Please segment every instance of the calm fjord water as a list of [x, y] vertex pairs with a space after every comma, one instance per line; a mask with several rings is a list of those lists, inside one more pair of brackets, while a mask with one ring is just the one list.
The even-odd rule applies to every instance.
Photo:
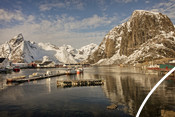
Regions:
[[[16, 85], [6, 85], [6, 79], [15, 76], [28, 75], [37, 72], [43, 73], [49, 70], [57, 70], [64, 71], [64, 69], [22, 69], [19, 73], [5, 74], [0, 74], [0, 117], [61, 117], [130, 117], [135, 116], [141, 104], [145, 97], [151, 89], [161, 78], [161, 76], [153, 75], [147, 75], [143, 74], [141, 70], [134, 68], [123, 67], [113, 66], [102, 66], [98, 67], [93, 67], [85, 68], [84, 74], [68, 76], [62, 76], [40, 80], [38, 81], [28, 82]], [[175, 80], [165, 80], [158, 88], [150, 98], [143, 109], [140, 117], [157, 117], [161, 116], [161, 110], [175, 111]], [[65, 88], [57, 87], [57, 80], [65, 80], [68, 79], [104, 79], [104, 85], [100, 86], [74, 87], [69, 88]], [[117, 104], [118, 108], [114, 110], [107, 110], [106, 107], [112, 104]]]

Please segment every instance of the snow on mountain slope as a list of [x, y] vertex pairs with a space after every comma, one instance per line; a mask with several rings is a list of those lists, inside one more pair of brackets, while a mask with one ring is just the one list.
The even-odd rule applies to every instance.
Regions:
[[76, 53], [75, 59], [81, 61], [86, 60], [93, 52], [97, 50], [98, 46], [97, 44], [91, 43], [91, 44], [84, 46], [79, 49], [77, 55]]
[[24, 40], [23, 36], [22, 34], [18, 34], [20, 35], [16, 36], [9, 41], [5, 43], [0, 46], [0, 57], [5, 57], [14, 62], [25, 62], [29, 63], [36, 60], [42, 60], [44, 56], [46, 56], [51, 60], [56, 62], [57, 63], [61, 62], [62, 63], [68, 63], [66, 64], [72, 63], [76, 63], [86, 59], [89, 54], [89, 53], [93, 53], [90, 51], [94, 51], [95, 48], [97, 48], [97, 45], [93, 44], [91, 44], [87, 46], [85, 46], [86, 50], [85, 52], [82, 48], [80, 50], [76, 49], [75, 49], [69, 45], [64, 45], [60, 47], [58, 47], [49, 43], [37, 43]]

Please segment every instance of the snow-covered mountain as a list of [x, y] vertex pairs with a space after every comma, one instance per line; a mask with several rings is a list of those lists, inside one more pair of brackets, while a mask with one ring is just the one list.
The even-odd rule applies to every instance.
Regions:
[[93, 43], [90, 44], [85, 46], [84, 46], [79, 49], [78, 50], [77, 52], [79, 53], [75, 54], [75, 59], [81, 61], [86, 60], [91, 54], [95, 52], [95, 49], [96, 51], [98, 47], [99, 46]]
[[173, 24], [169, 18], [167, 16], [160, 13], [141, 10], [135, 10], [132, 15], [128, 21], [122, 24], [115, 27], [111, 30], [106, 35], [96, 51], [87, 59], [88, 64], [89, 63], [104, 64], [134, 64], [143, 63], [159, 59], [166, 58], [175, 58], [175, 29]]
[[62, 63], [68, 63], [66, 64], [72, 63], [76, 63], [86, 59], [88, 56], [89, 55], [97, 49], [97, 45], [95, 44], [91, 44], [83, 47], [79, 49], [75, 49], [69, 45], [64, 45], [60, 47], [54, 45], [49, 43], [37, 43], [24, 40], [23, 36], [22, 34], [18, 34], [20, 35], [16, 36], [9, 41], [5, 43], [0, 46], [0, 57], [5, 57], [14, 62], [25, 62], [29, 63], [36, 60], [42, 60], [44, 56], [45, 57], [49, 58], [49, 60], [52, 60], [56, 62], [57, 63], [61, 62]]

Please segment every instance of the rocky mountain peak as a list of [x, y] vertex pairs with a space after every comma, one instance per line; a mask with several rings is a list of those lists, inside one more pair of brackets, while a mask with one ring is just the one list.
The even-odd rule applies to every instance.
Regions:
[[[175, 51], [175, 48], [170, 47], [170, 45], [174, 44], [175, 36], [175, 29], [173, 24], [169, 18], [161, 13], [154, 12], [141, 10], [137, 10], [132, 13], [132, 14], [128, 21], [115, 27], [111, 30], [106, 35], [96, 51], [89, 57], [88, 62], [93, 63], [100, 62], [104, 62], [112, 64], [117, 62], [117, 63], [133, 61], [137, 62], [140, 61], [144, 62], [144, 61], [167, 57], [175, 57], [175, 55], [173, 56], [169, 54]], [[163, 47], [159, 46], [159, 47], [161, 51], [158, 54], [154, 55], [158, 57], [153, 58], [153, 56], [156, 52], [156, 47], [151, 50], [154, 42], [155, 46], [157, 43], [160, 44], [162, 43]], [[132, 55], [137, 52], [140, 52], [140, 55]], [[146, 46], [148, 46], [146, 52], [143, 48]], [[144, 57], [143, 53], [148, 54], [147, 57]], [[143, 49], [144, 52], [137, 51], [140, 49]], [[141, 55], [143, 60], [137, 60], [135, 59], [141, 58]], [[162, 50], [166, 51], [167, 52], [162, 52]], [[129, 58], [131, 60], [126, 60]], [[158, 52], [160, 50], [158, 49], [157, 49]], [[162, 54], [165, 53], [167, 54]]]
[[20, 43], [24, 41], [24, 39], [22, 33], [19, 34], [11, 39], [9, 42], [10, 45], [15, 45], [13, 46], [18, 45], [20, 44]]
[[145, 11], [141, 10], [138, 10], [134, 11], [130, 19], [125, 24], [126, 31], [125, 29], [122, 34], [126, 36], [122, 36], [123, 38], [121, 42], [121, 46], [120, 55], [124, 55], [128, 56], [139, 46], [144, 43], [148, 40], [153, 38], [157, 35], [160, 35], [162, 32], [163, 31], [167, 33], [175, 30], [173, 24], [169, 18], [167, 16], [160, 13]]
[[131, 20], [133, 17], [143, 16], [144, 15], [151, 16], [155, 16], [155, 15], [159, 17], [162, 17], [160, 15], [164, 16], [161, 14], [162, 13], [149, 11], [143, 10], [137, 10], [133, 11], [133, 12], [131, 16]]
[[171, 21], [167, 16], [162, 14], [163, 13], [154, 12], [142, 10], [135, 10], [132, 14], [132, 15], [128, 22], [130, 22], [131, 26], [132, 27], [136, 26], [140, 26], [140, 27], [142, 26], [147, 27], [151, 28], [150, 27], [155, 29], [167, 31], [167, 32], [174, 31], [174, 27], [172, 22]]

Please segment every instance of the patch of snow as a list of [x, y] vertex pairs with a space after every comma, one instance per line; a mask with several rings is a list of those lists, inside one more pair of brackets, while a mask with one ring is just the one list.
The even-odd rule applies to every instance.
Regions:
[[156, 48], [163, 48], [164, 46], [162, 43], [160, 44], [154, 44]]
[[93, 53], [98, 49], [98, 45], [93, 43], [90, 44], [85, 46], [84, 46], [77, 50], [77, 53], [75, 55], [75, 59], [84, 60], [86, 59]]
[[166, 38], [173, 38], [175, 42], [174, 32], [172, 31], [168, 33], [167, 33], [164, 31], [160, 31], [162, 36], [164, 36]]
[[131, 30], [130, 21], [127, 21], [126, 24], [126, 26], [128, 30], [128, 32], [129, 32], [133, 31]]
[[138, 13], [142, 15], [146, 13], [149, 14], [159, 15], [161, 13], [152, 11], [142, 10], [135, 10], [134, 13]]
[[117, 54], [114, 54], [111, 58], [101, 59], [95, 64], [106, 65], [111, 65], [115, 63], [117, 63], [117, 62], [122, 60], [123, 61], [128, 57], [124, 55], [120, 56], [119, 52], [121, 51], [119, 50], [115, 53]]
[[168, 63], [175, 63], [175, 60], [173, 60]]
[[98, 65], [99, 64], [104, 65], [102, 63], [106, 60], [108, 59], [100, 59], [96, 64]]

